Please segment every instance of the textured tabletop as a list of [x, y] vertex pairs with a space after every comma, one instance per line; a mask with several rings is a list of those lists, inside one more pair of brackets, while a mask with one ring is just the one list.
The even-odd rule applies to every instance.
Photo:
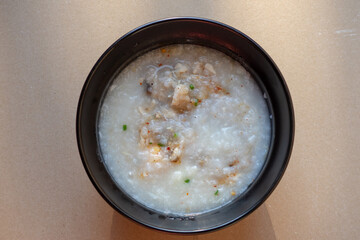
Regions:
[[[10, 1], [0, 0], [0, 239], [106, 239], [314, 239], [359, 239], [360, 232], [360, 75], [360, 2], [356, 0], [340, 1], [294, 1], [168, 1], [147, 0], [143, 1]], [[87, 177], [78, 153], [75, 132], [75, 122], [77, 103], [82, 86], [91, 68], [103, 52], [119, 37], [136, 27], [150, 21], [173, 16], [193, 16], [209, 18], [228, 24], [244, 32], [256, 41], [269, 53], [284, 75], [292, 96], [296, 115], [296, 134], [292, 156], [286, 172], [281, 182], [266, 202], [247, 218], [222, 230], [207, 234], [182, 236], [155, 231], [136, 224], [114, 211], [98, 194]]]

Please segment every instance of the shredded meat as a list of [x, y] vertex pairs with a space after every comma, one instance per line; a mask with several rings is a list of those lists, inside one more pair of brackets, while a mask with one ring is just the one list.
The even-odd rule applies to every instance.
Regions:
[[171, 104], [172, 107], [178, 110], [182, 111], [191, 109], [191, 103], [189, 93], [189, 87], [185, 85], [181, 84], [178, 84], [175, 89], [173, 97]]

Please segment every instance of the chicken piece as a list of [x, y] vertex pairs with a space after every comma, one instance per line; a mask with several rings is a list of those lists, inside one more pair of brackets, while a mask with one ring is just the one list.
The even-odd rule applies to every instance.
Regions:
[[211, 75], [216, 75], [216, 72], [212, 64], [208, 63], [205, 64], [200, 62], [196, 62], [193, 70], [193, 74], [208, 76]]
[[[176, 163], [180, 163], [181, 161], [182, 150], [183, 146], [179, 144], [171, 144], [169, 148], [170, 149], [174, 149], [172, 150], [168, 150], [170, 151], [169, 158], [170, 161]], [[175, 145], [175, 146], [177, 147], [173, 148], [171, 147]]]
[[205, 65], [205, 69], [208, 71], [209, 75], [215, 75], [216, 73], [216, 72], [211, 64], [207, 63]]
[[165, 155], [161, 152], [161, 148], [158, 146], [152, 146], [154, 147], [150, 148], [149, 155], [149, 162], [155, 163], [158, 162], [162, 161], [164, 157], [163, 155]]
[[150, 68], [146, 74], [146, 76], [143, 81], [147, 94], [149, 94], [152, 98], [157, 100], [161, 102], [167, 102], [171, 100], [172, 99], [170, 99], [176, 85], [176, 81], [174, 80], [172, 76], [172, 72], [164, 68], [164, 69], [156, 71], [153, 70], [153, 68]]
[[171, 106], [177, 110], [182, 111], [191, 109], [191, 103], [189, 93], [189, 87], [183, 84], [178, 84], [175, 89], [173, 97], [171, 104]]
[[186, 74], [189, 70], [187, 66], [181, 63], [177, 63], [175, 66], [174, 74], [179, 78], [183, 76], [184, 74], [185, 72]]
[[195, 66], [193, 70], [193, 74], [202, 74], [202, 73], [204, 69], [204, 65], [202, 63], [198, 62], [194, 64], [196, 65]]

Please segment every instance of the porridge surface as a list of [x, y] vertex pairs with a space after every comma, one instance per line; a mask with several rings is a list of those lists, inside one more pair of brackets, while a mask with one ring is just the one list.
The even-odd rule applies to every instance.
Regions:
[[257, 176], [263, 165], [269, 148], [271, 128], [268, 109], [262, 93], [250, 74], [236, 61], [222, 53], [212, 49], [194, 45], [171, 45], [151, 51], [136, 59], [121, 72], [109, 88], [102, 105], [99, 120], [99, 141], [104, 161], [110, 173], [121, 188], [139, 202], [149, 207], [162, 212], [182, 215], [198, 213], [219, 207], [231, 201], [241, 194]]

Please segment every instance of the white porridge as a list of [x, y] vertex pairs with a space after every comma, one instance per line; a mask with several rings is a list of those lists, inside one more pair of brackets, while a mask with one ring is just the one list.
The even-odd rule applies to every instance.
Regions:
[[269, 148], [271, 128], [268, 109], [262, 93], [250, 74], [235, 60], [216, 50], [195, 45], [170, 45], [147, 53], [135, 60], [120, 73], [109, 88], [102, 105], [99, 120], [99, 141], [104, 161], [110, 173], [120, 187], [139, 202], [151, 208], [162, 212], [183, 215], [198, 213], [222, 206], [239, 196], [254, 180], [263, 166]]

